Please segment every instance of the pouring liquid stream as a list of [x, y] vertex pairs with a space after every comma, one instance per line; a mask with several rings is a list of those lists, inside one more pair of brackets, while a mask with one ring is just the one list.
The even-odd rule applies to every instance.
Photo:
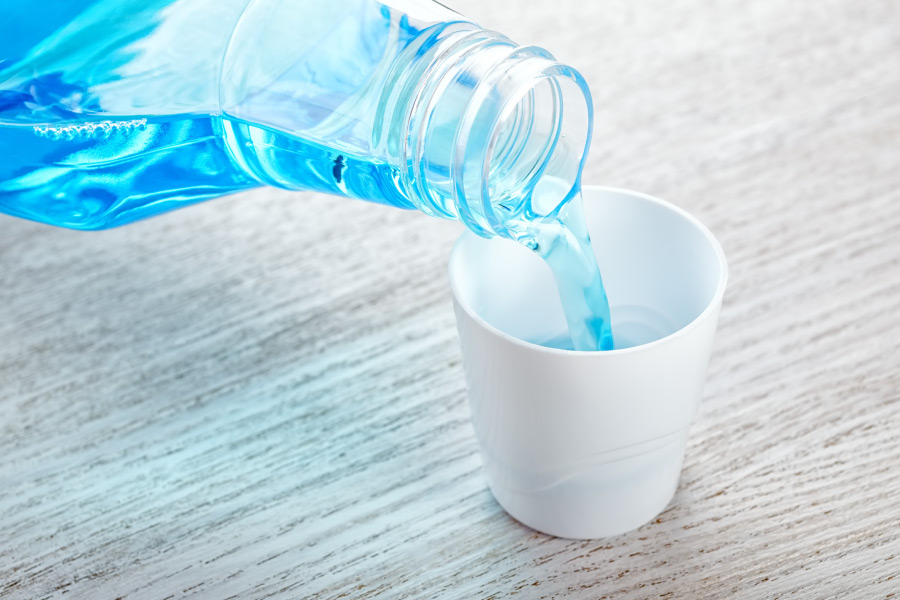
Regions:
[[552, 271], [558, 290], [569, 331], [569, 340], [562, 336], [556, 340], [542, 344], [562, 349], [584, 351], [612, 350], [614, 346], [611, 324], [609, 303], [584, 218], [582, 197], [580, 191], [559, 212], [557, 216], [538, 224], [531, 239], [522, 241], [543, 258]]

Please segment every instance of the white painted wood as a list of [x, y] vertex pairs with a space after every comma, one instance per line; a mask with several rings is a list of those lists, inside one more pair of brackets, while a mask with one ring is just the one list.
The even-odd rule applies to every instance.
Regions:
[[900, 594], [900, 33], [900, 2], [833, 0], [531, 2], [456, 0], [453, 6], [522, 42], [541, 44], [584, 71], [594, 92], [598, 121], [585, 181], [635, 189], [669, 199], [700, 217], [722, 240], [732, 272], [702, 411], [694, 427], [679, 492], [657, 522], [609, 541], [573, 542], [536, 534], [507, 517], [487, 492], [470, 426], [445, 271], [446, 257], [460, 225], [351, 200], [267, 190], [229, 197], [109, 232], [83, 234], [0, 217], [0, 598], [643, 598], [884, 598]]

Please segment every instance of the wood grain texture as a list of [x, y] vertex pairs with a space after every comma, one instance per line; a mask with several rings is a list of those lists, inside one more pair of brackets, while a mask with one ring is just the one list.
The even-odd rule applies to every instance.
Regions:
[[701, 412], [695, 424], [679, 491], [658, 521], [608, 541], [573, 542], [536, 534], [505, 515], [486, 488], [470, 424], [446, 278], [446, 258], [460, 225], [340, 198], [265, 190], [224, 198], [120, 229], [84, 235], [0, 216], [0, 598], [166, 599], [171, 598], [884, 598], [900, 596], [900, 5], [896, 0], [771, 0], [536, 2], [456, 0], [452, 6], [521, 42], [543, 45], [584, 72], [594, 92], [598, 125], [584, 181], [636, 189], [668, 199], [700, 217], [722, 241], [732, 271]]

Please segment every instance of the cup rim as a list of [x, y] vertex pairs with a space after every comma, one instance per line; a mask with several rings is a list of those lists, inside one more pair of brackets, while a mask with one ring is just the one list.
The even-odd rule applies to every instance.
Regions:
[[720, 243], [706, 226], [698, 219], [680, 207], [648, 194], [622, 188], [596, 185], [582, 186], [582, 192], [586, 195], [610, 193], [636, 197], [658, 205], [684, 218], [698, 229], [711, 244], [719, 263], [719, 279], [717, 287], [710, 301], [701, 313], [690, 322], [673, 333], [647, 343], [625, 348], [599, 351], [569, 350], [547, 347], [515, 337], [499, 329], [480, 316], [458, 293], [454, 266], [460, 262], [461, 247], [470, 238], [478, 236], [474, 233], [466, 229], [453, 244], [448, 262], [448, 270], [451, 290], [454, 300], [475, 322], [488, 331], [504, 340], [529, 350], [564, 356], [594, 356], [603, 355], [618, 356], [647, 350], [685, 335], [709, 317], [720, 305], [723, 298], [729, 273], [726, 257]]

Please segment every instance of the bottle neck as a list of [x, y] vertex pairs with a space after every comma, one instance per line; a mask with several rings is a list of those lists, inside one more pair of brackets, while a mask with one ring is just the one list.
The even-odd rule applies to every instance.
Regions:
[[529, 225], [553, 217], [580, 190], [580, 176], [591, 138], [593, 107], [587, 84], [577, 71], [556, 61], [548, 52], [536, 47], [520, 47], [500, 34], [478, 28], [470, 23], [457, 23], [436, 34], [437, 40], [405, 70], [406, 101], [397, 103], [401, 184], [409, 199], [424, 213], [462, 220], [468, 228], [485, 237], [499, 236], [517, 239], [529, 235]]

